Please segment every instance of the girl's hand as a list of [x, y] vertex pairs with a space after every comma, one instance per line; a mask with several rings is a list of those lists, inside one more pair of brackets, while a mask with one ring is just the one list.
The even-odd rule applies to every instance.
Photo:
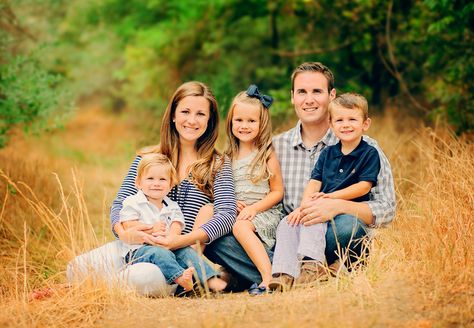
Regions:
[[240, 201], [237, 201], [237, 213], [239, 213], [247, 206], [244, 202]]
[[255, 217], [257, 213], [257, 211], [251, 206], [247, 206], [242, 209], [237, 217], [237, 220], [253, 220]]
[[292, 212], [288, 215], [287, 220], [289, 226], [295, 226], [299, 224], [301, 219], [301, 208], [299, 207]]

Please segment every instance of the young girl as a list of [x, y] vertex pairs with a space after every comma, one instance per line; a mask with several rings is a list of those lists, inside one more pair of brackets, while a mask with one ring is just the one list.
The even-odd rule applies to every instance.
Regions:
[[283, 197], [283, 185], [279, 163], [272, 146], [272, 130], [270, 116], [268, 112], [269, 108], [272, 103], [272, 97], [265, 95], [260, 95], [256, 86], [252, 84], [246, 92], [241, 92], [233, 99], [227, 118], [227, 134], [229, 141], [229, 146], [226, 153], [232, 160], [238, 213], [237, 220], [233, 227], [233, 233], [261, 274], [262, 280], [261, 284], [254, 283], [249, 290], [250, 295], [258, 295], [266, 293], [268, 284], [271, 278], [271, 263], [264, 246], [270, 249], [274, 246], [277, 226], [281, 218], [281, 208], [277, 205]]

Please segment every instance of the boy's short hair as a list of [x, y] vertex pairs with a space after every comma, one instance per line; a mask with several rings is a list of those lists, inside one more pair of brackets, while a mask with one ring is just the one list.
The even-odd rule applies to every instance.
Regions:
[[162, 165], [166, 167], [168, 171], [170, 178], [171, 186], [176, 185], [178, 181], [177, 174], [175, 169], [168, 157], [163, 154], [159, 153], [147, 153], [142, 155], [141, 154], [142, 158], [137, 168], [137, 172], [136, 181], [140, 180], [142, 176], [151, 166], [158, 165]]
[[338, 96], [328, 104], [330, 105], [328, 106], [329, 116], [330, 120], [332, 116], [332, 110], [337, 106], [349, 109], [353, 109], [360, 110], [362, 114], [364, 121], [368, 119], [368, 103], [365, 97], [359, 94], [355, 93], [345, 93]]
[[328, 92], [330, 93], [334, 86], [334, 75], [331, 70], [320, 62], [305, 62], [296, 67], [292, 73], [291, 78], [291, 90], [294, 91], [294, 81], [297, 75], [301, 73], [308, 72], [314, 72], [323, 74], [326, 78], [328, 83]]

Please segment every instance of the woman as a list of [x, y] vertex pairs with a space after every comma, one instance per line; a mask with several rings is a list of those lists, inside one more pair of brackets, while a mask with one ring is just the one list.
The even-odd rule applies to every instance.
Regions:
[[[231, 232], [236, 215], [236, 204], [231, 164], [229, 160], [219, 155], [215, 148], [218, 134], [218, 109], [216, 100], [209, 87], [199, 82], [188, 82], [183, 84], [176, 90], [167, 107], [162, 121], [160, 145], [147, 148], [143, 152], [160, 152], [168, 156], [177, 170], [180, 183], [171, 190], [168, 196], [179, 204], [185, 218], [185, 227], [182, 235], [171, 238], [156, 237], [145, 232], [150, 226], [142, 224], [126, 231], [119, 222], [119, 213], [125, 198], [136, 193], [135, 180], [138, 164], [142, 157], [137, 156], [131, 166], [113, 203], [111, 210], [111, 223], [114, 234], [124, 243], [146, 243], [152, 245], [159, 245], [173, 250], [198, 243], [211, 243], [216, 239]], [[115, 241], [76, 258], [68, 266], [68, 279], [80, 278], [82, 273], [92, 271], [109, 280], [110, 272], [118, 272], [118, 278], [144, 294], [159, 295], [168, 292], [163, 277], [153, 264], [144, 263], [134, 264], [122, 271], [123, 264], [117, 257], [117, 251], [121, 246], [120, 242]], [[213, 217], [202, 225], [194, 227], [196, 217], [203, 206], [212, 203], [213, 207]]]

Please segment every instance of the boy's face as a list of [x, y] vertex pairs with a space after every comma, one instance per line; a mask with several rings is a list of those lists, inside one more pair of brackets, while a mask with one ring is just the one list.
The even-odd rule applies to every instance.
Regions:
[[143, 173], [141, 177], [137, 183], [137, 188], [143, 191], [147, 198], [157, 200], [161, 200], [168, 194], [171, 189], [171, 184], [170, 173], [168, 169], [163, 165], [152, 165]]
[[294, 80], [294, 88], [291, 95], [291, 101], [295, 108], [296, 114], [303, 124], [311, 124], [311, 125], [325, 122], [327, 125], [328, 115], [328, 106], [330, 101], [335, 97], [336, 92], [335, 88], [328, 92], [328, 80], [322, 73], [316, 72], [302, 72], [297, 75]]
[[364, 120], [362, 111], [358, 109], [350, 109], [340, 106], [335, 106], [332, 108], [330, 125], [337, 137], [343, 142], [349, 143], [360, 139], [360, 138], [368, 129], [370, 125], [370, 117]]

